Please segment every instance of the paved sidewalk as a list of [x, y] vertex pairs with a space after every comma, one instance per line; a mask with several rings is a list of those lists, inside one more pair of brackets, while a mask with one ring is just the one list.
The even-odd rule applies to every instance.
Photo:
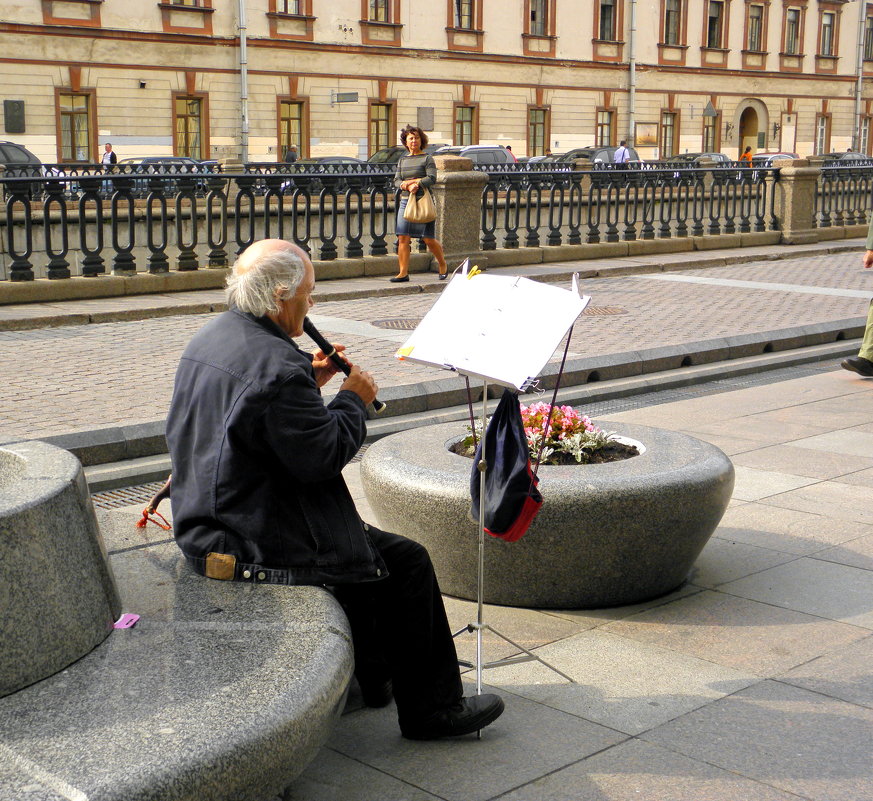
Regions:
[[[575, 678], [571, 685], [536, 663], [487, 670], [485, 682], [506, 699], [506, 713], [482, 735], [425, 744], [400, 738], [393, 705], [383, 710], [363, 709], [355, 694], [327, 746], [286, 794], [286, 801], [581, 801], [660, 799], [667, 801], [855, 801], [873, 798], [873, 509], [873, 382], [838, 369], [733, 391], [612, 414], [608, 418], [680, 430], [718, 445], [731, 456], [738, 474], [732, 503], [683, 588], [652, 602], [614, 609], [565, 611], [486, 607], [485, 620]], [[140, 507], [99, 512], [111, 551], [137, 544], [144, 535], [132, 526]], [[476, 618], [475, 603], [446, 599], [454, 630]], [[363, 515], [371, 519], [353, 464], [346, 471]], [[506, 645], [485, 637], [486, 660], [508, 655]], [[470, 657], [474, 638], [461, 635], [460, 654]], [[167, 548], [165, 533], [153, 530], [154, 548]]]
[[[584, 279], [581, 289], [592, 296], [592, 310], [576, 324], [568, 358], [608, 376], [608, 367], [621, 358], [640, 372], [655, 368], [658, 356], [710, 352], [705, 361], [752, 338], [765, 349], [771, 336], [785, 337], [787, 346], [800, 346], [809, 335], [860, 336], [873, 286], [873, 274], [860, 268], [860, 240], [836, 242], [828, 254], [828, 246], [774, 247], [700, 253], [665, 254], [604, 262], [577, 262], [504, 268], [500, 272], [567, 281], [574, 270], [602, 271], [615, 277]], [[0, 323], [42, 315], [46, 326], [28, 330], [0, 330], [0, 402], [4, 410], [0, 442], [148, 423], [161, 424], [168, 406], [176, 364], [187, 341], [212, 315], [202, 310], [221, 305], [221, 293], [214, 291], [165, 296], [124, 298], [0, 307]], [[399, 292], [382, 277], [319, 284], [312, 318], [330, 339], [346, 343], [351, 358], [375, 375], [385, 398], [417, 398], [446, 387], [462, 388], [462, 381], [450, 373], [395, 360], [394, 353], [408, 333], [379, 326], [420, 320], [438, 296], [420, 289], [442, 289], [433, 275], [417, 276]], [[117, 321], [81, 324], [100, 312]], [[170, 316], [149, 316], [157, 307], [161, 314], [173, 302]], [[355, 292], [355, 299], [328, 299]]]

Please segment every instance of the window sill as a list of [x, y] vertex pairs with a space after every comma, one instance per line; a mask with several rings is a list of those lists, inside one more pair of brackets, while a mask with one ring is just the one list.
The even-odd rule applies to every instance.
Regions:
[[158, 2], [158, 7], [163, 10], [177, 12], [177, 11], [188, 12], [198, 12], [202, 15], [215, 13], [215, 9], [211, 7], [195, 6], [179, 5], [168, 3]]

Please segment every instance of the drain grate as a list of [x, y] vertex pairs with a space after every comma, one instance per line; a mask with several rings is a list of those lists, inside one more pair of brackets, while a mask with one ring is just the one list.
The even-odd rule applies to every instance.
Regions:
[[164, 481], [159, 481], [135, 486], [102, 491], [92, 494], [91, 498], [95, 507], [103, 509], [111, 509], [134, 505], [145, 505], [163, 487]]
[[385, 319], [372, 321], [372, 325], [378, 328], [392, 330], [413, 330], [421, 323], [422, 318], [394, 318], [392, 319]]
[[583, 315], [592, 316], [603, 316], [627, 314], [629, 310], [619, 307], [606, 306], [602, 307], [593, 307], [589, 306], [583, 311]]

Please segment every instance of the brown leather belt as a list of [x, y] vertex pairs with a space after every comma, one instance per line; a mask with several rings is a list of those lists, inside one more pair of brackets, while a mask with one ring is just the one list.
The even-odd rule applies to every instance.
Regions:
[[286, 585], [293, 585], [297, 583], [290, 571], [283, 569], [274, 569], [260, 565], [243, 563], [239, 561], [233, 555], [211, 552], [205, 558], [188, 556], [186, 558], [196, 572], [207, 577], [219, 580]]

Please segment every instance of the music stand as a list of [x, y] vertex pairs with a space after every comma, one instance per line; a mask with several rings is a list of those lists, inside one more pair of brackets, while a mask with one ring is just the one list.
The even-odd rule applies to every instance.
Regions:
[[[483, 381], [482, 410], [482, 454], [487, 434], [487, 398], [489, 382], [524, 391], [529, 388], [590, 300], [590, 296], [580, 296], [575, 274], [570, 290], [524, 278], [471, 273], [467, 259], [455, 274], [437, 301], [402, 347], [395, 354], [397, 358], [449, 370]], [[476, 633], [476, 662], [458, 661], [464, 667], [475, 668], [477, 694], [482, 694], [482, 670], [535, 660], [572, 683], [572, 678], [484, 621], [485, 522], [484, 518], [487, 466], [483, 458], [479, 465], [480, 483], [477, 584], [477, 618], [452, 636], [456, 637], [465, 632]], [[482, 663], [482, 633], [486, 629], [524, 653], [491, 662]], [[530, 326], [522, 326], [520, 321], [530, 321]]]

